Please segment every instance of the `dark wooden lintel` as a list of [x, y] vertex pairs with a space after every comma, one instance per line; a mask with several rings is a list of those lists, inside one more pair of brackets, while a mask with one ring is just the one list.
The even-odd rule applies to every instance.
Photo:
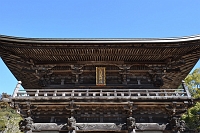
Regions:
[[141, 62], [136, 62], [138, 61], [133, 62], [129, 61], [131, 62], [125, 61], [72, 61], [62, 62], [57, 61], [55, 65], [55, 62], [48, 61], [48, 62], [43, 61], [41, 62], [38, 61], [34, 64], [37, 65], [50, 65], [63, 66], [78, 65], [85, 65], [83, 66], [92, 65], [122, 65], [126, 64], [131, 65], [144, 65], [148, 64], [153, 65], [166, 65], [166, 62], [164, 61], [157, 61], [159, 62], [154, 61], [144, 62], [145, 61]]

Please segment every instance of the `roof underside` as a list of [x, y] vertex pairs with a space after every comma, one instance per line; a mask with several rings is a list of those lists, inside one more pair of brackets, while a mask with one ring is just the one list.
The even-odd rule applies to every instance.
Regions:
[[[163, 76], [164, 84], [163, 88], [176, 88], [180, 83], [187, 75], [191, 70], [199, 59], [200, 55], [200, 36], [196, 36], [179, 38], [151, 39], [46, 39], [20, 38], [4, 36], [0, 36], [0, 56], [13, 74], [17, 79], [23, 82], [23, 88], [35, 88], [39, 87], [38, 84], [39, 77], [36, 73], [37, 70], [41, 70], [42, 68], [55, 70], [57, 66], [62, 67], [69, 66], [76, 65], [99, 65], [97, 66], [108, 65], [122, 66], [124, 65], [133, 67], [136, 66], [143, 66], [147, 67], [151, 69], [151, 71], [156, 71], [156, 69], [163, 70], [159, 72], [161, 73], [166, 72]], [[173, 71], [166, 71], [170, 69], [171, 70], [180, 70], [175, 72]], [[24, 71], [25, 69], [30, 71]], [[130, 71], [134, 71], [134, 69]]]

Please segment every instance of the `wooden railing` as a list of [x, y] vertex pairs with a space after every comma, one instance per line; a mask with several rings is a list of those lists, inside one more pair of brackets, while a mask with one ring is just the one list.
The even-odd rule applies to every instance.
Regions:
[[172, 97], [177, 98], [184, 97], [191, 98], [191, 96], [189, 92], [187, 86], [186, 88], [183, 82], [183, 89], [27, 89], [26, 91], [24, 90], [19, 90], [19, 86], [21, 83], [22, 82], [18, 82], [18, 84], [13, 94], [13, 98], [16, 97], [54, 97], [58, 96], [65, 97], [103, 97], [101, 98], [110, 97], [142, 97], [147, 98]]
[[186, 91], [183, 89], [179, 89], [177, 92], [177, 89], [55, 89], [57, 90], [49, 89], [37, 89], [39, 90], [32, 89], [28, 89], [27, 92], [23, 90], [19, 90], [16, 95], [17, 97], [22, 96], [32, 96], [37, 97], [41, 96], [45, 97], [49, 96], [53, 96], [74, 97], [131, 97], [129, 96], [136, 97], [163, 97], [168, 96], [173, 97], [182, 96], [180, 97], [188, 96]]

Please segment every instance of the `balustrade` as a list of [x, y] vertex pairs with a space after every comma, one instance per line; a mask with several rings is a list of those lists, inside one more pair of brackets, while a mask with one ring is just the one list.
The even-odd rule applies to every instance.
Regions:
[[59, 97], [57, 96], [66, 97], [178, 97], [176, 96], [182, 97], [186, 97], [188, 96], [187, 92], [183, 89], [179, 89], [177, 92], [177, 89], [36, 89], [38, 90], [32, 89], [27, 89], [27, 92], [24, 90], [20, 90], [16, 93], [18, 98], [19, 96], [23, 97], [25, 96], [38, 97]]

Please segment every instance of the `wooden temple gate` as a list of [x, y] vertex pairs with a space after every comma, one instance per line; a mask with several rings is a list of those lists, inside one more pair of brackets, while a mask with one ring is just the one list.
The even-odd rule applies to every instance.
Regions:
[[[24, 119], [20, 124], [20, 129], [25, 132], [62, 133], [104, 132], [137, 133], [160, 133], [183, 132], [185, 123], [179, 118], [194, 103], [187, 88], [182, 80], [186, 77], [200, 57], [200, 37], [198, 36], [179, 38], [151, 39], [45, 39], [23, 38], [4, 36], [0, 36], [0, 56], [19, 82], [16, 87], [13, 94], [11, 103], [13, 108], [17, 109]], [[22, 85], [25, 90], [18, 89]], [[182, 81], [182, 86], [177, 89]]]

